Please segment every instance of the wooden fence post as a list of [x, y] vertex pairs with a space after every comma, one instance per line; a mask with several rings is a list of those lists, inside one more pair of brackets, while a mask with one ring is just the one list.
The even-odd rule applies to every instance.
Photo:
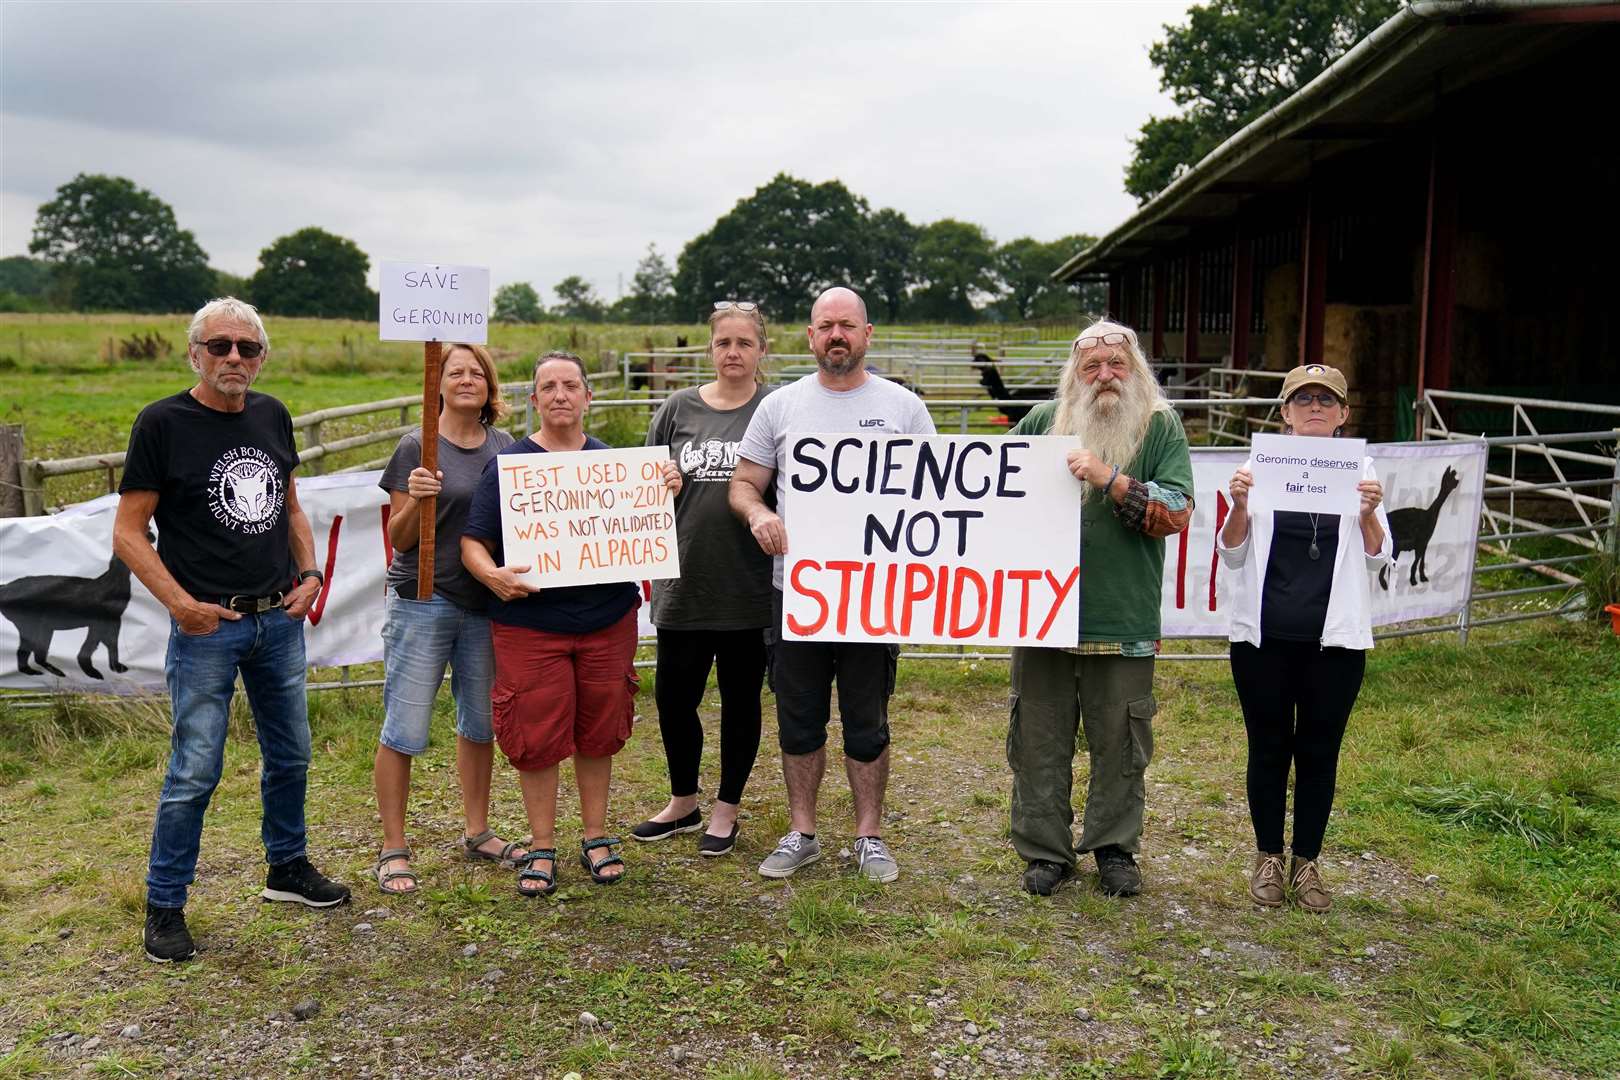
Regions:
[[13, 517], [24, 516], [26, 512], [25, 504], [22, 462], [24, 451], [24, 428], [20, 425], [0, 425], [0, 517]]

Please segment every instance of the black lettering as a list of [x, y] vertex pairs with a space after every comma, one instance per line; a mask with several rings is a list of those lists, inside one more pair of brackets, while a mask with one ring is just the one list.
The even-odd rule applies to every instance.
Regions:
[[846, 438], [838, 441], [834, 446], [831, 453], [830, 466], [831, 483], [835, 490], [841, 493], [853, 493], [859, 489], [860, 483], [858, 476], [846, 486], [840, 483], [838, 470], [840, 454], [847, 447], [858, 447], [862, 444], [862, 440], [857, 438]]
[[901, 530], [901, 525], [904, 519], [904, 510], [897, 510], [893, 530], [885, 532], [876, 515], [867, 515], [863, 538], [864, 555], [870, 556], [873, 552], [873, 541], [874, 535], [885, 549], [892, 553], [897, 553]]
[[957, 460], [955, 474], [955, 484], [960, 494], [969, 499], [983, 498], [991, 489], [991, 481], [988, 475], [985, 476], [983, 486], [975, 490], [968, 489], [964, 475], [965, 466], [969, 454], [974, 451], [981, 451], [988, 456], [993, 456], [993, 452], [988, 442], [972, 442], [963, 446]]
[[948, 510], [940, 512], [942, 517], [958, 521], [958, 533], [957, 556], [965, 556], [967, 544], [967, 523], [971, 519], [984, 517], [984, 512], [969, 510]]
[[1026, 497], [1027, 491], [1009, 489], [1008, 482], [1011, 476], [1022, 471], [1021, 466], [1013, 465], [1009, 460], [1009, 453], [1015, 449], [1028, 449], [1031, 444], [1025, 441], [1009, 442], [1004, 440], [999, 444], [1000, 462], [996, 494], [1000, 498], [1017, 498]]
[[[931, 555], [937, 548], [941, 532], [938, 518], [933, 513], [924, 511], [917, 514], [913, 517], [906, 530], [906, 542], [909, 550], [915, 555], [923, 557]], [[919, 547], [916, 537], [916, 529], [919, 523], [925, 521], [931, 526], [932, 534], [926, 549]]]
[[884, 453], [884, 463], [881, 484], [876, 493], [886, 495], [906, 495], [906, 490], [902, 487], [891, 487], [889, 483], [892, 476], [904, 467], [903, 462], [894, 461], [896, 447], [908, 447], [914, 444], [914, 440], [907, 438], [891, 440], [886, 446]]
[[911, 495], [914, 501], [919, 498], [925, 484], [931, 480], [934, 490], [935, 499], [943, 500], [947, 488], [956, 450], [956, 443], [947, 444], [945, 459], [942, 463], [937, 459], [935, 445], [926, 441], [919, 445], [919, 451]]
[[794, 446], [793, 453], [794, 461], [815, 470], [814, 480], [805, 480], [797, 472], [792, 478], [792, 485], [796, 490], [807, 491], [817, 490], [827, 479], [827, 469], [819, 458], [804, 455], [805, 448], [812, 446], [819, 450], [825, 450], [825, 444], [818, 439], [806, 437], [802, 439]]

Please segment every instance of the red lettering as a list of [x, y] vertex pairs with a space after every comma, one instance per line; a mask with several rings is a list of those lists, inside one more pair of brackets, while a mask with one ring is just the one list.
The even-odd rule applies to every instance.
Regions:
[[1212, 559], [1208, 598], [1209, 612], [1215, 612], [1217, 608], [1217, 573], [1219, 565], [1219, 557], [1218, 546], [1220, 533], [1229, 509], [1225, 492], [1217, 490], [1215, 530], [1215, 542], [1212, 546]]
[[[324, 568], [324, 581], [307, 616], [311, 625], [318, 625], [321, 619], [325, 604], [333, 583], [336, 557], [341, 524], [344, 517], [340, 514], [334, 517], [329, 533], [327, 556]], [[386, 543], [386, 527], [384, 531]]]
[[826, 569], [840, 573], [840, 583], [839, 602], [835, 625], [838, 635], [846, 634], [848, 627], [848, 611], [852, 587], [852, 576], [861, 569], [863, 564], [855, 561], [829, 561], [826, 565]]
[[1050, 629], [1068, 593], [1077, 583], [1080, 571], [1077, 565], [1071, 572], [1066, 581], [1060, 584], [1054, 575], [1049, 571], [1043, 571], [1044, 575], [1054, 592], [1051, 609], [1036, 635], [1038, 640], [1043, 640]]
[[863, 631], [874, 637], [892, 636], [896, 633], [893, 621], [893, 601], [898, 568], [897, 564], [890, 564], [887, 569], [883, 603], [885, 622], [882, 626], [874, 626], [870, 617], [870, 607], [877, 566], [869, 562], [864, 569], [861, 602], [861, 624]]
[[[975, 634], [986, 619], [986, 609], [987, 587], [982, 577], [972, 569], [958, 568], [956, 572], [956, 588], [950, 604], [950, 636], [954, 638], [963, 638]], [[978, 592], [977, 613], [971, 625], [967, 626], [961, 624], [961, 603], [969, 580]]]
[[906, 567], [904, 602], [900, 633], [902, 637], [909, 637], [911, 630], [912, 608], [915, 603], [924, 599], [933, 593], [933, 581], [930, 568], [924, 564], [908, 563]]
[[1007, 572], [1007, 577], [1020, 583], [1021, 592], [1019, 607], [1019, 620], [1018, 635], [1020, 639], [1027, 637], [1030, 602], [1030, 583], [1040, 579], [1042, 572], [1033, 570], [1013, 570]]
[[1187, 565], [1188, 537], [1190, 530], [1191, 520], [1189, 516], [1189, 524], [1178, 534], [1178, 545], [1176, 591], [1176, 606], [1178, 610], [1185, 608], [1185, 584]]
[[380, 508], [380, 516], [382, 537], [385, 554], [385, 567], [391, 565], [394, 553], [391, 544], [388, 528], [391, 512], [391, 504], [382, 504]]
[[938, 569], [935, 616], [933, 622], [933, 632], [936, 637], [943, 636], [946, 611], [945, 597], [947, 593], [948, 576], [949, 572], [948, 567], [942, 566]]
[[992, 590], [989, 611], [989, 635], [993, 638], [999, 637], [1000, 629], [1001, 608], [1003, 600], [1004, 572], [999, 569], [994, 572], [992, 580]]
[[820, 615], [811, 623], [802, 623], [790, 612], [786, 617], [787, 626], [795, 634], [803, 636], [813, 635], [825, 625], [829, 612], [828, 605], [821, 593], [807, 588], [800, 579], [804, 569], [821, 570], [820, 564], [808, 559], [794, 564], [789, 576], [790, 583], [793, 591], [799, 595], [812, 598], [820, 609]]

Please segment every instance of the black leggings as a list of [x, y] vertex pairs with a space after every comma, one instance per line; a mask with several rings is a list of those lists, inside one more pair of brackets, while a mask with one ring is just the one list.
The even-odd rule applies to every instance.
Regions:
[[1333, 647], [1321, 648], [1317, 643], [1271, 640], [1257, 647], [1237, 641], [1230, 646], [1231, 668], [1248, 735], [1247, 795], [1258, 850], [1270, 853], [1283, 852], [1289, 765], [1295, 771], [1294, 856], [1303, 860], [1318, 858], [1332, 806], [1340, 746], [1365, 673], [1365, 651]]
[[712, 664], [716, 670], [721, 702], [721, 772], [717, 798], [728, 803], [739, 803], [757, 756], [761, 735], [761, 694], [765, 665], [765, 649], [762, 629], [724, 631], [658, 629], [657, 640], [656, 701], [673, 797], [696, 795], [704, 734], [698, 712]]

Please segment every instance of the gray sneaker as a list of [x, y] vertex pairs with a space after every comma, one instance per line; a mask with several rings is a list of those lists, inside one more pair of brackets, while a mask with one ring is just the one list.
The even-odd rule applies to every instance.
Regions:
[[818, 839], [806, 837], [798, 831], [789, 831], [779, 842], [775, 850], [760, 864], [758, 871], [763, 876], [777, 879], [790, 877], [800, 868], [819, 859], [822, 855]]
[[855, 852], [857, 857], [859, 872], [868, 879], [880, 883], [887, 883], [896, 880], [899, 875], [898, 864], [881, 838], [873, 837], [859, 837], [855, 843]]

